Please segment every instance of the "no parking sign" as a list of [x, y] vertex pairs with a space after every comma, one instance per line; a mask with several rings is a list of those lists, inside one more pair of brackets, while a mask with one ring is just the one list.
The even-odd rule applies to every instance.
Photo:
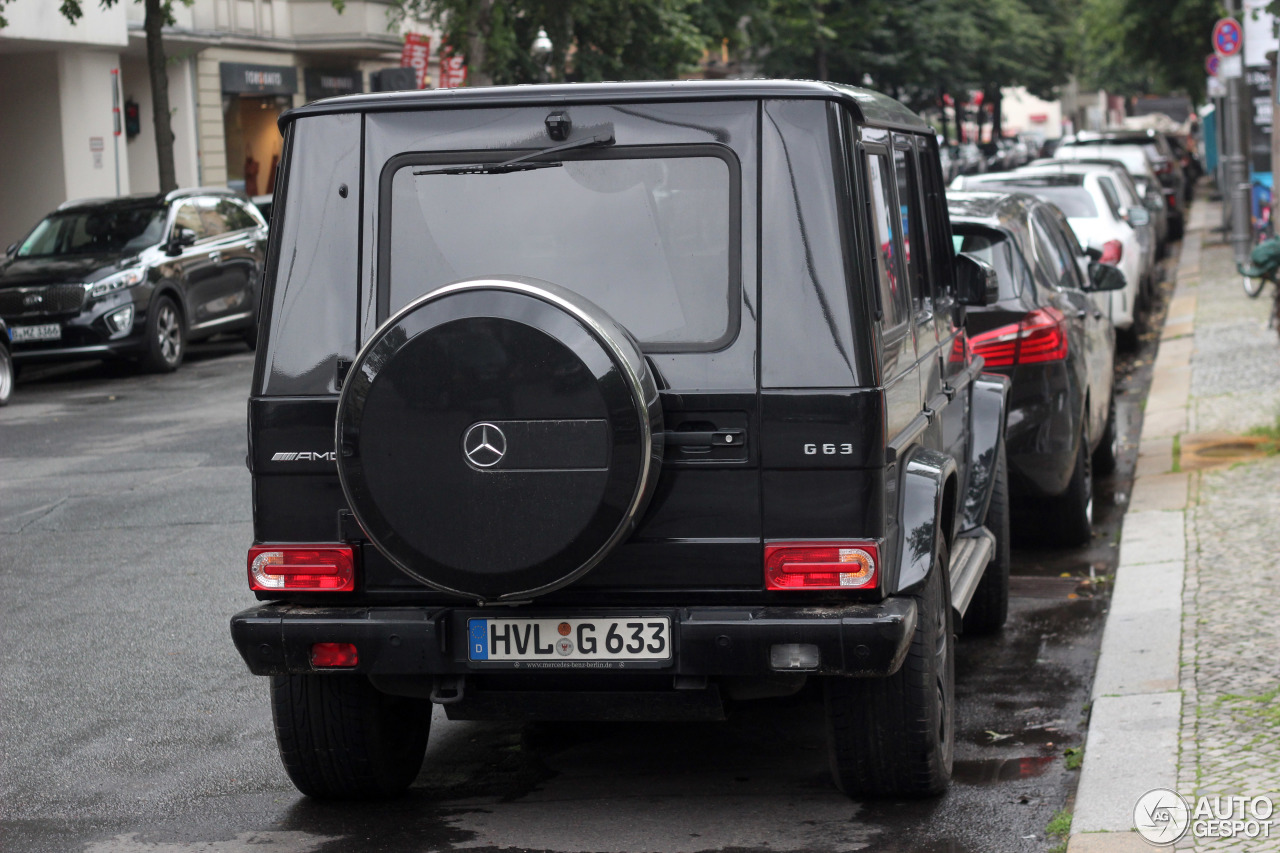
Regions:
[[1220, 57], [1230, 57], [1241, 53], [1243, 41], [1241, 26], [1234, 18], [1222, 18], [1215, 23], [1212, 33], [1212, 42], [1215, 53]]

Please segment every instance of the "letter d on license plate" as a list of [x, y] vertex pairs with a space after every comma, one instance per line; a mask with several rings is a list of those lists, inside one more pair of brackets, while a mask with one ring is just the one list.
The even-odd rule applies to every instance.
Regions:
[[663, 661], [671, 659], [670, 618], [663, 616], [635, 616], [614, 618], [535, 619], [473, 618], [468, 620], [468, 660], [473, 661]]

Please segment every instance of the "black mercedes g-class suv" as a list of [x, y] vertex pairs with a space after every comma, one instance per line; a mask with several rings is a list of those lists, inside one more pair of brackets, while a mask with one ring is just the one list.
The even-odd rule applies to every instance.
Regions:
[[302, 793], [319, 797], [385, 797], [407, 788], [421, 771], [433, 702], [454, 719], [718, 719], [729, 701], [791, 694], [816, 677], [825, 689], [831, 762], [837, 785], [852, 794], [932, 794], [946, 788], [952, 767], [955, 632], [998, 630], [1008, 607], [1008, 512], [1002, 436], [1007, 380], [984, 376], [963, 335], [963, 307], [995, 298], [994, 271], [954, 252], [934, 134], [900, 103], [869, 91], [820, 83], [775, 81], [566, 85], [364, 95], [317, 102], [282, 116], [285, 147], [264, 285], [263, 325], [248, 411], [255, 540], [248, 554], [248, 581], [263, 603], [232, 617], [231, 635], [251, 671], [269, 677], [277, 738], [285, 769]]

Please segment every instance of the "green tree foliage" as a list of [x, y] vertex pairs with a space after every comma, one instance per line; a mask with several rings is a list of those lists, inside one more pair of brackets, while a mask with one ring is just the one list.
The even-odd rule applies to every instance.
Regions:
[[1197, 101], [1203, 100], [1205, 83], [1204, 58], [1211, 51], [1210, 35], [1213, 24], [1223, 13], [1219, 0], [1082, 0], [1080, 78], [1086, 86], [1103, 88], [1123, 94], [1172, 91], [1183, 91]]
[[544, 28], [554, 44], [550, 64], [550, 79], [587, 81], [672, 78], [695, 66], [705, 48], [719, 44], [720, 32], [706, 33], [703, 26], [720, 30], [727, 5], [720, 3], [699, 4], [696, 0], [518, 0], [402, 0], [393, 18], [393, 25], [408, 16], [438, 25], [448, 43], [465, 52], [472, 85], [537, 82], [541, 71], [529, 50], [539, 28]]

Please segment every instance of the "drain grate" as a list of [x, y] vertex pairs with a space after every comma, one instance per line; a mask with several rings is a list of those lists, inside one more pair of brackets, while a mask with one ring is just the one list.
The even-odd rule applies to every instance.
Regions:
[[1179, 464], [1182, 470], [1200, 470], [1229, 465], [1266, 456], [1275, 440], [1258, 436], [1241, 436], [1224, 433], [1210, 433], [1180, 437]]

